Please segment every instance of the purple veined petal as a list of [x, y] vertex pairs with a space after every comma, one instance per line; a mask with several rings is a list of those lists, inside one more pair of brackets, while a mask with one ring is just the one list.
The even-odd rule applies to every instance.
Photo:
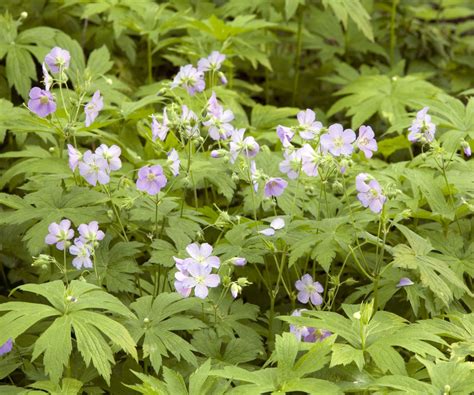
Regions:
[[191, 243], [193, 244], [189, 244], [186, 248], [186, 252], [190, 255], [189, 256], [197, 260], [200, 259], [200, 247], [198, 243]]
[[323, 286], [318, 282], [315, 282], [314, 284], [315, 288], [318, 293], [322, 293], [324, 290]]
[[13, 347], [13, 339], [11, 338], [9, 338], [4, 344], [0, 346], [0, 356], [4, 355], [12, 351]]
[[175, 281], [174, 284], [176, 291], [184, 297], [189, 297], [191, 293], [192, 289], [191, 287], [188, 287], [183, 284], [183, 282], [179, 281]]
[[383, 202], [382, 204], [381, 200], [376, 198], [376, 199], [371, 200], [369, 203], [369, 209], [372, 211], [377, 214], [381, 212], [383, 207]]
[[58, 241], [56, 236], [51, 234], [48, 234], [45, 238], [45, 243], [49, 245], [52, 245], [57, 243], [57, 241]]
[[60, 221], [59, 226], [60, 230], [64, 231], [68, 230], [71, 226], [71, 221], [67, 219], [65, 219]]
[[199, 298], [204, 299], [208, 296], [208, 289], [205, 285], [201, 284], [197, 284], [195, 288], [194, 287], [195, 296]]
[[30, 99], [40, 99], [43, 91], [38, 87], [34, 87], [30, 90], [29, 95]]
[[368, 192], [370, 189], [369, 185], [365, 182], [369, 179], [369, 175], [366, 173], [361, 173], [356, 176], [356, 188], [358, 192]]
[[97, 174], [97, 178], [98, 182], [102, 185], [108, 184], [110, 180], [110, 178], [109, 174], [104, 171], [99, 171]]
[[312, 285], [314, 281], [313, 280], [312, 276], [309, 274], [304, 274], [301, 278], [303, 284], [308, 285]]
[[206, 261], [209, 266], [215, 268], [219, 268], [220, 264], [220, 259], [216, 256], [211, 256], [207, 258]]
[[266, 236], [273, 236], [275, 234], [275, 230], [272, 228], [268, 228], [264, 229], [258, 232], [258, 233], [262, 234]]
[[354, 131], [351, 129], [346, 129], [342, 134], [342, 138], [345, 144], [349, 144], [353, 143], [356, 139], [356, 135]]
[[278, 217], [274, 219], [273, 219], [270, 224], [270, 227], [276, 230], [277, 230], [281, 229], [285, 227], [285, 222], [283, 218]]
[[396, 286], [398, 288], [408, 286], [414, 285], [414, 283], [410, 278], [406, 277], [402, 277], [399, 282]]
[[323, 300], [320, 294], [315, 292], [312, 292], [310, 296], [311, 302], [314, 306], [318, 306], [322, 304], [323, 302]]
[[298, 301], [304, 304], [308, 303], [310, 296], [308, 292], [304, 290], [303, 290], [299, 292], [298, 291], [297, 297]]
[[315, 121], [316, 117], [315, 112], [310, 109], [307, 109], [302, 111], [298, 112], [297, 117], [298, 122], [302, 125], [309, 125], [313, 123]]
[[200, 249], [200, 254], [201, 256], [206, 258], [210, 256], [212, 254], [213, 248], [210, 244], [206, 243], [202, 243]]
[[300, 291], [302, 291], [304, 289], [305, 285], [302, 280], [297, 280], [295, 283], [295, 288]]
[[205, 280], [205, 285], [212, 288], [217, 287], [220, 283], [220, 278], [218, 274], [211, 274], [207, 276]]
[[241, 257], [234, 257], [236, 258], [232, 258], [232, 263], [236, 266], [245, 266], [247, 262], [247, 260], [245, 258]]

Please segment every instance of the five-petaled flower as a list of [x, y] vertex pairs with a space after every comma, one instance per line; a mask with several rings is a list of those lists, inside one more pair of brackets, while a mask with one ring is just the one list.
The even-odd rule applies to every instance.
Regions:
[[57, 73], [61, 70], [65, 70], [69, 67], [70, 59], [70, 53], [66, 50], [59, 47], [54, 47], [45, 57], [44, 61], [48, 66], [53, 73]]
[[416, 142], [429, 143], [433, 141], [435, 136], [436, 130], [436, 125], [431, 121], [431, 117], [428, 113], [429, 107], [425, 107], [418, 112], [416, 117], [413, 121], [411, 126], [408, 130], [411, 132], [408, 135], [408, 140], [411, 142]]
[[179, 293], [186, 297], [190, 295], [192, 289], [194, 288], [195, 296], [204, 299], [208, 296], [208, 288], [212, 288], [217, 287], [220, 283], [220, 278], [218, 274], [211, 274], [212, 268], [211, 266], [205, 265], [195, 261], [188, 263], [186, 270], [186, 273], [179, 271], [175, 273], [175, 287]]
[[167, 155], [168, 159], [168, 163], [170, 168], [173, 175], [174, 176], [179, 176], [180, 162], [181, 164], [180, 159], [177, 151], [173, 148]]
[[310, 274], [305, 274], [300, 279], [295, 282], [295, 286], [298, 291], [297, 297], [298, 301], [305, 304], [310, 301], [315, 306], [321, 305], [323, 301], [321, 295], [320, 295], [324, 290], [322, 286], [319, 282], [315, 282]]
[[45, 243], [49, 245], [55, 244], [58, 250], [64, 250], [68, 246], [69, 242], [74, 236], [74, 232], [71, 228], [71, 222], [67, 219], [63, 219], [59, 224], [55, 222], [51, 223], [48, 227], [49, 232], [45, 239]]
[[42, 118], [43, 118], [56, 111], [56, 104], [54, 100], [53, 95], [47, 90], [43, 90], [37, 87], [33, 87], [29, 93], [30, 100], [28, 102], [28, 108], [37, 115]]
[[333, 156], [337, 157], [343, 155], [351, 155], [354, 149], [352, 144], [355, 140], [356, 136], [353, 130], [349, 129], [344, 130], [342, 125], [337, 123], [332, 125], [328, 127], [328, 133], [323, 134], [320, 139], [321, 146], [324, 152], [329, 151]]
[[356, 188], [359, 193], [358, 193], [357, 197], [364, 207], [369, 207], [370, 210], [375, 213], [380, 213], [386, 200], [386, 196], [382, 192], [380, 185], [375, 179], [371, 178], [368, 174], [364, 173], [360, 173], [356, 178]]
[[97, 182], [102, 185], [107, 184], [110, 180], [109, 169], [109, 165], [106, 159], [88, 150], [84, 154], [82, 159], [79, 163], [79, 171], [82, 177], [84, 177], [89, 184], [96, 186]]
[[285, 180], [279, 177], [275, 177], [267, 180], [264, 187], [264, 193], [266, 197], [270, 197], [274, 196], [277, 197], [281, 195], [282, 195], [288, 184], [289, 183]]
[[93, 263], [91, 259], [92, 249], [90, 245], [84, 242], [79, 238], [75, 240], [74, 244], [70, 246], [69, 251], [71, 254], [76, 256], [72, 261], [72, 265], [79, 270], [83, 267], [86, 268], [93, 268]]
[[197, 68], [200, 72], [215, 71], [219, 70], [226, 57], [226, 56], [217, 51], [213, 51], [207, 58], [202, 58], [198, 61]]
[[152, 114], [152, 123], [151, 127], [152, 135], [152, 140], [156, 142], [156, 139], [160, 139], [161, 141], [165, 140], [169, 130], [168, 124], [169, 122], [167, 114], [166, 107], [163, 111], [163, 116], [162, 121], [161, 123], [157, 121], [156, 117]]
[[167, 184], [167, 180], [163, 172], [163, 168], [159, 165], [155, 165], [153, 166], [145, 166], [139, 169], [138, 174], [138, 179], [136, 183], [138, 190], [146, 192], [151, 195], [155, 195], [159, 193], [162, 188]]
[[181, 67], [179, 72], [175, 77], [170, 87], [173, 88], [180, 86], [186, 89], [191, 96], [198, 92], [202, 92], [205, 88], [204, 73], [198, 70], [190, 64]]
[[369, 159], [373, 156], [373, 152], [377, 152], [377, 143], [375, 139], [375, 134], [370, 126], [361, 125], [359, 129], [359, 135], [356, 141], [357, 147], [364, 153], [365, 157]]
[[298, 129], [300, 137], [305, 140], [311, 140], [320, 133], [323, 126], [321, 122], [316, 121], [316, 116], [315, 112], [310, 109], [305, 110], [301, 111], [297, 114], [297, 119], [299, 123]]
[[97, 221], [92, 221], [88, 224], [79, 224], [78, 230], [80, 235], [79, 239], [85, 244], [87, 243], [94, 247], [98, 244], [98, 241], [102, 240], [105, 235], [103, 231], [99, 230], [99, 226]]
[[214, 91], [208, 102], [208, 110], [207, 114], [208, 120], [204, 121], [203, 125], [209, 128], [209, 136], [214, 140], [220, 140], [229, 138], [232, 134], [234, 128], [230, 122], [234, 119], [234, 113], [230, 110], [226, 110], [218, 103], [217, 98]]
[[87, 127], [89, 127], [94, 121], [98, 115], [99, 113], [103, 108], [103, 98], [100, 94], [100, 90], [97, 90], [93, 95], [92, 99], [85, 105], [84, 110], [86, 116], [85, 125]]

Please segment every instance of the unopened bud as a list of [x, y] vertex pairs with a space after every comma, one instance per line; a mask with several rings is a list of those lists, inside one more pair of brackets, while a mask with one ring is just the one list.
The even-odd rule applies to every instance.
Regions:
[[26, 11], [22, 11], [24, 12], [21, 12], [20, 17], [20, 19], [24, 20], [25, 19], [28, 17], [28, 13]]
[[245, 266], [247, 262], [247, 260], [245, 258], [241, 257], [235, 257], [230, 260], [232, 264], [234, 264], [236, 266]]

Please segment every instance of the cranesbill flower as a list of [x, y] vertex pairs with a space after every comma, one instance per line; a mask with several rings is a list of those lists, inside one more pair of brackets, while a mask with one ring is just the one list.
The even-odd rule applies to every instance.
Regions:
[[245, 129], [236, 129], [232, 131], [232, 140], [229, 145], [230, 153], [230, 162], [234, 163], [239, 153], [243, 153], [245, 157], [251, 158], [255, 157], [258, 153], [260, 149], [259, 145], [253, 137], [244, 137]]
[[301, 277], [301, 279], [295, 282], [295, 286], [298, 291], [297, 299], [302, 303], [306, 303], [310, 300], [313, 305], [317, 306], [321, 305], [323, 301], [321, 295], [320, 295], [324, 290], [322, 286], [319, 282], [315, 282], [310, 274], [306, 274]]
[[471, 150], [470, 144], [466, 141], [464, 139], [461, 144], [461, 146], [463, 150], [464, 154], [466, 157], [470, 157], [472, 153]]
[[277, 177], [273, 178], [270, 178], [266, 183], [264, 187], [264, 193], [266, 197], [270, 197], [274, 196], [277, 197], [281, 195], [282, 195], [288, 184], [289, 183], [285, 180], [281, 178]]
[[359, 135], [356, 141], [357, 147], [364, 153], [365, 157], [369, 159], [373, 156], [373, 152], [377, 151], [377, 143], [375, 139], [375, 134], [371, 127], [363, 125], [359, 129]]
[[210, 244], [206, 243], [201, 244], [197, 243], [192, 243], [187, 246], [186, 249], [187, 252], [193, 261], [198, 263], [204, 266], [208, 266], [212, 268], [219, 268], [220, 264], [220, 259], [216, 256], [212, 256], [213, 247]]
[[381, 188], [379, 184], [375, 179], [370, 179], [369, 183], [365, 182], [371, 177], [365, 173], [360, 173], [356, 178], [356, 188], [359, 193], [358, 193], [357, 197], [364, 207], [369, 207], [370, 210], [375, 213], [380, 213], [386, 200], [386, 196], [383, 195]]
[[59, 47], [54, 47], [45, 57], [44, 61], [48, 66], [53, 73], [59, 73], [60, 69], [65, 70], [69, 67], [70, 59], [70, 53], [66, 50]]
[[352, 154], [353, 150], [353, 146], [352, 143], [356, 140], [356, 136], [353, 130], [349, 129], [344, 130], [341, 124], [334, 124], [328, 127], [328, 133], [323, 134], [320, 139], [320, 141], [323, 151], [329, 151], [333, 156], [348, 155]]
[[146, 192], [151, 195], [155, 195], [159, 193], [162, 188], [167, 184], [167, 180], [160, 165], [155, 165], [153, 166], [145, 166], [139, 169], [138, 174], [138, 179], [136, 183], [138, 190]]
[[95, 151], [96, 155], [106, 160], [109, 168], [112, 171], [119, 170], [122, 165], [120, 157], [121, 153], [121, 149], [117, 145], [113, 145], [109, 147], [105, 144], [101, 144]]
[[94, 121], [98, 115], [99, 113], [103, 108], [103, 98], [100, 94], [100, 90], [97, 90], [94, 94], [92, 98], [85, 106], [84, 111], [86, 116], [85, 125], [87, 127], [89, 127]]
[[42, 63], [43, 80], [43, 84], [44, 84], [46, 90], [49, 91], [52, 84], [53, 83], [53, 79], [49, 73], [48, 72], [45, 63]]
[[302, 159], [300, 150], [291, 150], [293, 151], [286, 150], [284, 153], [285, 160], [281, 161], [279, 165], [279, 170], [283, 173], [287, 174], [288, 178], [293, 179], [297, 179], [301, 171]]
[[315, 136], [319, 134], [323, 126], [321, 122], [315, 121], [316, 117], [315, 112], [310, 109], [305, 110], [301, 111], [297, 114], [297, 118], [299, 123], [299, 127], [298, 128], [300, 136], [305, 140], [312, 140]]
[[79, 224], [78, 230], [80, 235], [79, 239], [85, 244], [87, 243], [95, 247], [98, 243], [98, 241], [102, 240], [105, 236], [104, 232], [99, 229], [99, 225], [97, 221], [92, 221], [88, 224]]
[[219, 70], [226, 57], [226, 56], [217, 51], [213, 51], [207, 58], [201, 58], [198, 62], [197, 67], [198, 71], [204, 72], [209, 71], [215, 71]]
[[56, 104], [54, 100], [53, 96], [49, 91], [41, 89], [37, 87], [33, 87], [29, 93], [30, 100], [28, 102], [28, 108], [37, 115], [42, 118], [56, 111]]
[[85, 178], [88, 183], [96, 187], [97, 182], [102, 185], [107, 184], [110, 180], [109, 170], [109, 166], [106, 160], [102, 157], [88, 150], [84, 154], [81, 162], [79, 162], [79, 171], [81, 176]]
[[304, 146], [298, 150], [302, 160], [302, 167], [303, 172], [309, 176], [314, 177], [318, 175], [318, 167], [322, 157], [320, 153], [316, 151], [308, 144], [304, 144]]
[[279, 138], [281, 142], [283, 147], [287, 148], [287, 147], [291, 146], [291, 140], [292, 140], [294, 136], [294, 132], [291, 128], [280, 125], [278, 125], [276, 131]]
[[285, 224], [285, 222], [283, 218], [277, 217], [271, 221], [270, 226], [269, 228], [264, 229], [258, 232], [266, 236], [273, 236], [275, 233], [275, 231], [284, 228]]
[[[304, 325], [290, 324], [290, 333], [293, 333], [298, 341], [304, 340], [302, 341], [306, 342], [307, 340], [306, 339], [314, 332], [314, 328], [305, 326]], [[296, 309], [291, 315], [291, 316], [300, 317], [302, 312], [302, 311], [306, 311], [306, 309]]]
[[173, 148], [168, 154], [168, 163], [170, 167], [172, 174], [175, 176], [179, 175], [180, 163], [178, 152]]
[[233, 282], [230, 287], [230, 291], [233, 298], [233, 299], [237, 298], [237, 297], [242, 291], [242, 287], [238, 284], [234, 282]]
[[163, 119], [161, 123], [157, 121], [154, 115], [152, 115], [152, 124], [151, 128], [152, 132], [152, 140], [155, 141], [158, 137], [163, 142], [166, 138], [167, 134], [169, 130], [168, 123], [169, 122], [166, 110], [166, 107], [163, 111]]
[[176, 291], [184, 297], [189, 297], [190, 294], [192, 290], [192, 288], [189, 283], [187, 281], [189, 277], [189, 273], [186, 271], [179, 271], [175, 273], [175, 280], [174, 284]]
[[[218, 274], [211, 274], [212, 267], [203, 265], [197, 262], [193, 262], [188, 265], [187, 270], [189, 274], [188, 276], [184, 275], [180, 271], [175, 274], [176, 281], [181, 283], [177, 285], [175, 281], [175, 288], [187, 290], [194, 289], [195, 296], [205, 300], [208, 294], [208, 288], [212, 288], [217, 287], [220, 283], [220, 278]], [[177, 274], [181, 273], [181, 275]]]
[[222, 106], [218, 103], [217, 98], [214, 91], [208, 102], [208, 110], [207, 114], [208, 120], [204, 121], [203, 125], [209, 128], [209, 134], [212, 139], [218, 141], [216, 140], [226, 139], [230, 137], [232, 133], [234, 128], [230, 123], [234, 118], [234, 113], [230, 110], [224, 110]]
[[91, 247], [80, 239], [76, 239], [74, 245], [70, 246], [69, 251], [71, 254], [76, 256], [72, 261], [72, 265], [79, 271], [82, 267], [87, 268], [93, 268], [93, 263], [90, 257], [92, 252]]
[[202, 92], [205, 88], [204, 73], [198, 70], [190, 64], [181, 67], [179, 72], [175, 77], [170, 87], [173, 88], [180, 86], [186, 89], [191, 96], [198, 92]]
[[402, 278], [401, 278], [399, 282], [396, 286], [398, 288], [408, 286], [410, 286], [414, 284], [412, 280], [410, 278], [404, 277]]
[[67, 145], [68, 151], [69, 161], [69, 166], [73, 172], [75, 170], [79, 163], [82, 159], [82, 153], [76, 149], [70, 144]]
[[258, 183], [259, 177], [259, 173], [256, 166], [256, 162], [252, 160], [250, 164], [250, 173], [251, 181], [253, 185], [254, 191], [257, 192], [258, 190], [259, 185]]
[[182, 105], [182, 110], [181, 121], [184, 131], [188, 138], [193, 138], [199, 136], [200, 132], [199, 131], [199, 123], [197, 115], [185, 105]]
[[431, 117], [428, 113], [429, 107], [425, 107], [418, 112], [416, 118], [412, 123], [411, 127], [408, 129], [410, 132], [407, 139], [411, 142], [415, 142], [420, 141], [424, 143], [429, 143], [433, 141], [435, 136], [436, 129], [436, 125], [431, 122]]
[[233, 257], [235, 258], [231, 258], [230, 262], [236, 266], [245, 266], [247, 262], [247, 260], [245, 258], [241, 257]]
[[58, 224], [54, 222], [49, 225], [48, 228], [49, 233], [45, 238], [45, 243], [49, 245], [56, 244], [56, 248], [59, 250], [64, 250], [65, 247], [74, 236], [74, 232], [71, 228], [71, 224], [70, 220], [65, 219]]
[[0, 346], [0, 356], [2, 356], [10, 352], [13, 348], [13, 339], [11, 338], [9, 338], [4, 344]]

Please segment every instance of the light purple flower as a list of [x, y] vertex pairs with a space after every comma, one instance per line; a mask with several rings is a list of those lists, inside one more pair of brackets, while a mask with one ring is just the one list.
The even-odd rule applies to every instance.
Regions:
[[296, 289], [299, 291], [297, 297], [298, 301], [305, 304], [311, 300], [311, 303], [315, 306], [321, 305], [323, 301], [321, 295], [320, 295], [324, 290], [322, 286], [319, 282], [315, 282], [310, 274], [306, 274], [301, 277], [301, 279], [296, 281], [295, 284]]
[[322, 157], [320, 153], [316, 151], [308, 144], [304, 144], [304, 146], [298, 150], [302, 160], [302, 168], [303, 172], [309, 176], [314, 177], [318, 175], [318, 167]]
[[[220, 279], [218, 274], [211, 274], [212, 268], [213, 267], [200, 264], [197, 262], [192, 262], [187, 266], [188, 275], [184, 275], [181, 271], [175, 274], [175, 288], [184, 296], [189, 296], [190, 292], [190, 289], [194, 289], [195, 296], [205, 300], [208, 294], [208, 288], [212, 288], [217, 287], [220, 283]], [[185, 291], [183, 293], [179, 290]]]
[[266, 228], [258, 232], [266, 236], [272, 236], [274, 235], [276, 230], [279, 230], [285, 227], [285, 222], [283, 218], [278, 217], [274, 219], [273, 219], [270, 224], [270, 228]]
[[244, 137], [245, 129], [236, 129], [232, 131], [232, 140], [229, 145], [230, 153], [230, 162], [234, 163], [239, 153], [243, 153], [243, 155], [249, 158], [255, 157], [258, 153], [260, 149], [259, 145], [253, 137]]
[[74, 245], [70, 246], [69, 250], [70, 254], [76, 256], [72, 261], [72, 265], [79, 271], [82, 267], [87, 268], [93, 268], [93, 263], [90, 257], [92, 252], [91, 247], [80, 239], [76, 239]]
[[[293, 333], [297, 339], [297, 340], [305, 342], [314, 342], [321, 341], [330, 336], [332, 332], [322, 329], [318, 329], [301, 325], [290, 324], [290, 333]], [[290, 315], [293, 316], [300, 317], [302, 312], [307, 310], [305, 309], [300, 309], [295, 311]]]
[[157, 121], [154, 115], [152, 115], [152, 124], [151, 128], [152, 132], [152, 140], [155, 141], [158, 137], [163, 142], [166, 138], [167, 134], [169, 130], [168, 124], [169, 122], [166, 110], [166, 108], [164, 108], [163, 113], [163, 118], [161, 123]]
[[202, 265], [211, 267], [212, 268], [219, 268], [220, 264], [220, 259], [216, 256], [212, 256], [213, 247], [210, 244], [206, 243], [201, 244], [197, 243], [192, 243], [185, 248], [187, 252], [193, 261]]
[[179, 156], [177, 151], [173, 148], [168, 154], [168, 163], [170, 168], [173, 175], [173, 176], [177, 176], [179, 175], [180, 167], [180, 161]]
[[159, 193], [162, 188], [167, 184], [167, 180], [160, 165], [155, 165], [153, 166], [145, 166], [139, 169], [138, 174], [138, 179], [136, 183], [138, 190], [146, 192], [151, 195], [155, 195]]
[[226, 85], [228, 82], [227, 78], [226, 77], [223, 72], [220, 71], [218, 74], [220, 81], [222, 85]]
[[65, 70], [69, 67], [70, 59], [70, 53], [66, 50], [59, 47], [54, 47], [45, 57], [44, 61], [48, 66], [53, 73], [59, 73], [60, 69]]
[[95, 247], [101, 239], [102, 240], [105, 236], [103, 231], [99, 230], [99, 226], [97, 221], [92, 221], [88, 224], [80, 224], [78, 228], [80, 235], [79, 239], [85, 244], [87, 243]]
[[357, 147], [364, 153], [365, 157], [369, 159], [373, 156], [373, 152], [377, 151], [378, 147], [377, 148], [377, 143], [375, 139], [375, 135], [371, 127], [363, 125], [359, 129], [359, 135], [356, 141]]
[[466, 141], [464, 139], [461, 144], [461, 146], [463, 150], [464, 154], [466, 157], [470, 157], [472, 153], [471, 150], [470, 144]]
[[198, 70], [190, 64], [182, 66], [172, 82], [171, 87], [172, 89], [178, 86], [184, 87], [191, 96], [198, 92], [202, 92], [205, 88], [204, 73]]
[[121, 149], [117, 145], [113, 145], [109, 148], [106, 144], [101, 144], [95, 151], [96, 155], [106, 160], [109, 168], [112, 171], [121, 169], [122, 164], [120, 158], [121, 153]]
[[353, 130], [349, 129], [343, 130], [342, 124], [336, 124], [331, 125], [328, 129], [328, 133], [323, 134], [320, 139], [320, 141], [323, 151], [327, 152], [328, 150], [333, 156], [337, 157], [341, 155], [351, 155], [353, 151], [353, 147], [352, 143], [356, 140], [356, 136]]
[[[382, 194], [381, 188], [378, 182], [374, 179], [370, 179], [369, 175], [365, 173], [360, 173], [356, 178], [356, 188], [359, 193], [358, 193], [357, 197], [364, 207], [369, 207], [370, 210], [375, 213], [380, 213], [387, 198]], [[369, 182], [367, 183], [367, 179]]]
[[85, 106], [84, 111], [86, 116], [85, 125], [87, 127], [89, 127], [94, 121], [98, 115], [99, 113], [103, 108], [103, 98], [100, 94], [100, 90], [97, 90], [94, 94], [92, 98]]
[[235, 257], [230, 260], [233, 265], [238, 266], [245, 266], [247, 262], [247, 260], [245, 258], [241, 257]]
[[310, 109], [305, 110], [301, 111], [297, 114], [297, 117], [299, 124], [298, 130], [301, 137], [305, 140], [312, 140], [315, 136], [319, 134], [323, 126], [321, 122], [315, 121], [316, 117], [315, 112]]
[[399, 282], [396, 286], [398, 288], [408, 286], [410, 286], [414, 284], [412, 280], [410, 278], [404, 277], [402, 278], [401, 278]]
[[230, 290], [231, 294], [233, 298], [233, 299], [237, 298], [237, 297], [242, 290], [242, 287], [238, 284], [234, 282], [231, 285]]
[[293, 179], [297, 179], [301, 171], [302, 161], [301, 150], [291, 150], [293, 151], [286, 150], [284, 153], [285, 160], [281, 161], [279, 165], [279, 170], [283, 173], [287, 174], [288, 178]]
[[30, 100], [28, 102], [28, 108], [37, 115], [42, 118], [43, 118], [56, 111], [56, 104], [52, 95], [49, 91], [41, 89], [37, 87], [33, 87], [29, 93]]
[[2, 356], [10, 352], [13, 348], [13, 339], [11, 338], [9, 338], [4, 344], [0, 346], [0, 356]]
[[411, 142], [416, 142], [420, 141], [424, 143], [429, 143], [433, 141], [435, 136], [436, 129], [436, 125], [431, 122], [431, 116], [427, 114], [429, 107], [425, 107], [418, 112], [416, 118], [412, 123], [411, 127], [408, 129], [410, 132], [407, 139]]
[[199, 136], [199, 121], [197, 115], [185, 105], [182, 105], [182, 109], [181, 122], [185, 132], [188, 138], [193, 138]]
[[82, 153], [76, 149], [70, 144], [68, 144], [67, 147], [68, 148], [69, 166], [73, 172], [75, 170], [79, 163], [82, 159]]
[[257, 192], [259, 186], [258, 181], [260, 177], [259, 173], [256, 167], [256, 162], [252, 160], [250, 164], [250, 171], [251, 181], [253, 185], [254, 191]]
[[288, 182], [287, 181], [283, 179], [278, 177], [273, 177], [275, 178], [270, 178], [266, 183], [264, 187], [264, 193], [266, 197], [270, 197], [274, 196], [276, 197], [282, 195], [288, 184]]
[[45, 64], [43, 61], [42, 66], [43, 78], [43, 82], [46, 91], [49, 91], [53, 82], [53, 79], [49, 73], [48, 72]]
[[208, 102], [208, 109], [207, 116], [208, 120], [204, 121], [203, 125], [209, 128], [209, 134], [212, 139], [217, 141], [218, 140], [226, 139], [230, 137], [232, 133], [234, 128], [230, 123], [234, 118], [234, 113], [230, 110], [224, 110], [222, 106], [218, 103], [217, 98], [214, 91]]
[[49, 245], [56, 244], [56, 248], [59, 250], [64, 250], [65, 247], [74, 236], [74, 232], [71, 228], [71, 223], [69, 219], [64, 219], [58, 224], [54, 222], [49, 225], [48, 228], [49, 233], [45, 238], [45, 243]]
[[276, 131], [279, 138], [281, 142], [283, 147], [287, 148], [287, 147], [291, 146], [291, 140], [292, 140], [294, 136], [294, 132], [291, 128], [280, 125], [278, 125]]
[[84, 154], [81, 162], [79, 162], [79, 171], [81, 176], [85, 178], [88, 183], [94, 186], [96, 186], [98, 182], [103, 185], [108, 183], [110, 180], [109, 170], [109, 166], [106, 160], [102, 157], [88, 150]]
[[215, 71], [219, 70], [226, 57], [226, 56], [217, 51], [213, 51], [207, 58], [201, 58], [198, 62], [197, 67], [198, 71], [204, 72], [209, 71]]

